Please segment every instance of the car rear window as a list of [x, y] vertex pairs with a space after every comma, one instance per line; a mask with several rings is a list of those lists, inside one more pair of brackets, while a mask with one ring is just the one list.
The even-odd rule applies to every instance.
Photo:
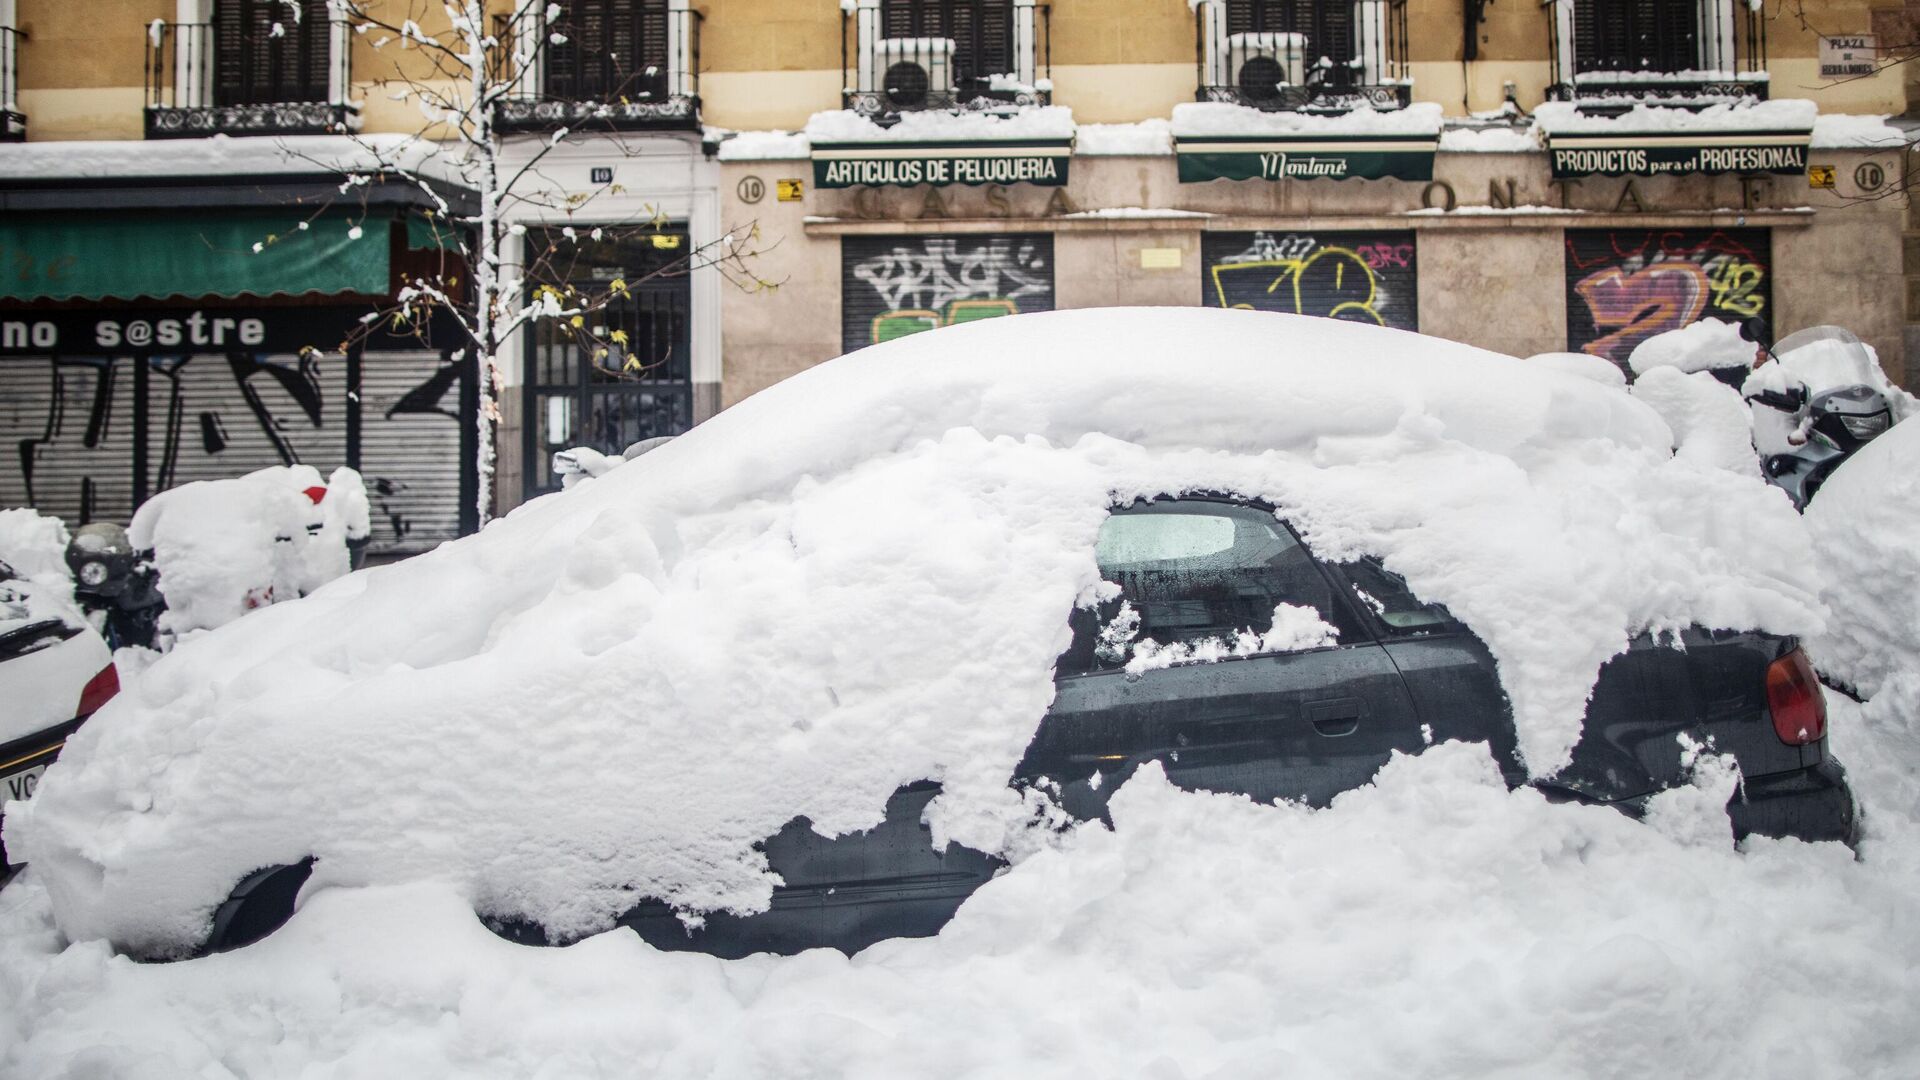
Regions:
[[[1272, 512], [1260, 508], [1210, 500], [1169, 500], [1118, 509], [1104, 522], [1095, 552], [1103, 578], [1119, 586], [1120, 596], [1101, 607], [1096, 618], [1075, 617], [1076, 645], [1063, 660], [1062, 669], [1087, 670], [1121, 660], [1113, 645], [1115, 619], [1125, 620], [1126, 638], [1167, 645], [1217, 640], [1231, 645], [1245, 635], [1263, 635], [1272, 629], [1277, 605], [1311, 608], [1342, 642], [1357, 641], [1364, 635], [1304, 546]], [[1096, 639], [1103, 630], [1109, 639], [1103, 647]]]

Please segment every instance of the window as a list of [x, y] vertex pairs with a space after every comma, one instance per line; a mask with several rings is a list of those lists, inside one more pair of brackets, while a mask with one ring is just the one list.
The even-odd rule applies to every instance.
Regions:
[[218, 0], [214, 7], [213, 104], [219, 106], [330, 101], [333, 95], [330, 20], [327, 0], [298, 0], [293, 5], [280, 0]]
[[1384, 568], [1379, 560], [1370, 557], [1339, 565], [1339, 569], [1348, 579], [1360, 599], [1394, 635], [1418, 635], [1452, 628], [1457, 625], [1445, 608], [1439, 605], [1423, 603], [1414, 594], [1403, 577]]
[[865, 114], [884, 114], [912, 110], [964, 108], [1002, 110], [1049, 103], [1049, 6], [1030, 0], [856, 0], [843, 8], [852, 28], [843, 26], [843, 46], [853, 50], [843, 55], [846, 107]]
[[1677, 72], [1700, 69], [1699, 0], [1575, 0], [1576, 39], [1575, 51], [1577, 72], [1620, 71]]
[[1405, 107], [1411, 98], [1405, 47], [1407, 36], [1405, 0], [1194, 0], [1201, 55], [1198, 100], [1235, 103], [1268, 110], [1342, 111], [1355, 108], [1391, 109]]
[[666, 0], [573, 0], [564, 6], [558, 20], [549, 26], [545, 51], [545, 88], [548, 96], [573, 101], [657, 100], [670, 94], [669, 12]]
[[[1095, 612], [1074, 613], [1075, 642], [1060, 666], [1065, 671], [1118, 666], [1150, 638], [1156, 648], [1217, 644], [1221, 656], [1285, 651], [1362, 640], [1364, 635], [1306, 548], [1270, 510], [1210, 500], [1189, 499], [1142, 504], [1112, 513], [1101, 529], [1095, 554], [1104, 579], [1119, 586], [1121, 594]], [[1276, 609], [1292, 609], [1276, 639]]]

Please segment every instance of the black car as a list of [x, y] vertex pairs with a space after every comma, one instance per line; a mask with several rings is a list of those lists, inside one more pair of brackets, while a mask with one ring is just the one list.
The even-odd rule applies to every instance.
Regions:
[[[1796, 640], [1764, 633], [1689, 630], [1676, 643], [1643, 636], [1602, 668], [1570, 766], [1547, 780], [1530, 780], [1519, 756], [1511, 712], [1486, 645], [1445, 609], [1419, 601], [1400, 578], [1370, 559], [1340, 564], [1319, 561], [1269, 506], [1228, 498], [1188, 497], [1137, 504], [1114, 512], [1101, 531], [1099, 559], [1104, 578], [1121, 589], [1109, 603], [1072, 614], [1073, 644], [1058, 660], [1055, 698], [1011, 782], [1045, 786], [1076, 819], [1099, 819], [1112, 792], [1143, 764], [1156, 761], [1180, 787], [1326, 806], [1336, 794], [1367, 784], [1391, 755], [1454, 739], [1487, 743], [1511, 786], [1532, 784], [1551, 798], [1609, 804], [1637, 814], [1652, 794], [1686, 781], [1680, 740], [1684, 735], [1737, 758], [1744, 784], [1728, 808], [1732, 833], [1853, 842], [1855, 806], [1840, 765], [1827, 752], [1822, 691]], [[921, 816], [939, 786], [922, 781], [895, 792], [881, 826], [829, 840], [798, 818], [763, 843], [771, 867], [782, 879], [768, 911], [745, 917], [713, 912], [691, 932], [664, 903], [643, 903], [620, 920], [658, 948], [699, 950], [725, 957], [830, 947], [852, 952], [882, 939], [936, 934], [966, 898], [1004, 866], [1000, 859], [956, 845], [936, 850]], [[243, 945], [285, 920], [310, 865], [268, 869], [248, 878], [216, 915], [212, 948]], [[1283, 603], [1316, 611], [1332, 643], [1291, 651], [1263, 651], [1255, 644]], [[1215, 642], [1220, 659], [1127, 669], [1123, 635], [1161, 644]], [[489, 919], [494, 930], [517, 941], [546, 943], [538, 925]], [[1136, 635], [1115, 634], [1133, 620], [1139, 618]]]

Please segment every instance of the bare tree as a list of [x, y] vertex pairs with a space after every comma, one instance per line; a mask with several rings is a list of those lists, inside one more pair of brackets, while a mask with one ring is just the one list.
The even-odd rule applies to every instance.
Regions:
[[[426, 214], [444, 248], [461, 256], [409, 277], [388, 308], [370, 313], [366, 326], [423, 332], [437, 314], [455, 322], [470, 343], [479, 374], [479, 519], [489, 518], [497, 453], [494, 436], [502, 381], [501, 352], [517, 333], [539, 320], [557, 320], [610, 376], [640, 376], [645, 369], [620, 330], [599, 329], [593, 315], [625, 297], [643, 280], [710, 269], [745, 291], [777, 288], [753, 269], [763, 247], [757, 222], [734, 226], [629, 280], [583, 288], [565, 264], [579, 253], [569, 243], [581, 235], [597, 240], [644, 233], [661, 234], [670, 222], [657, 207], [627, 221], [573, 229], [571, 220], [591, 214], [595, 195], [565, 195], [540, 172], [543, 161], [565, 140], [609, 137], [560, 129], [518, 137], [512, 154], [498, 121], [503, 106], [539, 88], [527, 86], [544, 52], [566, 42], [558, 28], [564, 5], [537, 0], [494, 0], [328, 0], [329, 31], [345, 43], [356, 37], [395, 57], [390, 93], [418, 109], [422, 121], [414, 131], [371, 135], [343, 132], [360, 149], [340, 188], [343, 199], [379, 180], [417, 185], [431, 208]], [[296, 23], [306, 13], [302, 0], [281, 0]], [[529, 235], [528, 218], [554, 224]]]

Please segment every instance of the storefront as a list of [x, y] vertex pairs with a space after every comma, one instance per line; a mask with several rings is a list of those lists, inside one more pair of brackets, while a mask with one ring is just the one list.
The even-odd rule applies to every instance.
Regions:
[[1885, 198], [1901, 174], [1900, 148], [1821, 142], [1809, 128], [1713, 133], [1554, 133], [1523, 126], [1441, 132], [1436, 109], [1423, 134], [1416, 106], [1394, 131], [1354, 132], [1299, 130], [1183, 131], [1180, 111], [1157, 145], [1138, 131], [1082, 130], [1070, 159], [1053, 171], [1063, 182], [910, 183], [901, 171], [848, 187], [822, 185], [832, 158], [802, 141], [786, 156], [765, 142], [738, 156], [721, 147], [723, 214], [753, 220], [778, 243], [762, 270], [794, 284], [767, 295], [728, 297], [726, 402], [847, 350], [964, 321], [1058, 307], [1199, 304], [1358, 320], [1460, 340], [1519, 356], [1579, 350], [1623, 364], [1641, 339], [1703, 319], [1766, 318], [1782, 332], [1829, 321], [1856, 328], [1895, 378], [1904, 378], [1901, 200]]
[[475, 451], [477, 394], [464, 339], [451, 321], [402, 326], [368, 317], [388, 306], [400, 279], [449, 253], [425, 246], [403, 207], [370, 203], [321, 209], [250, 206], [244, 193], [200, 189], [215, 205], [141, 207], [121, 189], [46, 192], [49, 201], [92, 199], [100, 209], [53, 206], [29, 212], [37, 192], [10, 191], [0, 221], [0, 249], [17, 272], [0, 284], [0, 436], [16, 451], [0, 459], [0, 506], [32, 506], [75, 525], [96, 520], [125, 522], [150, 495], [182, 483], [239, 475], [272, 465], [305, 463], [327, 472], [344, 464], [363, 473], [372, 506], [373, 552], [393, 554], [421, 550], [476, 528]]

